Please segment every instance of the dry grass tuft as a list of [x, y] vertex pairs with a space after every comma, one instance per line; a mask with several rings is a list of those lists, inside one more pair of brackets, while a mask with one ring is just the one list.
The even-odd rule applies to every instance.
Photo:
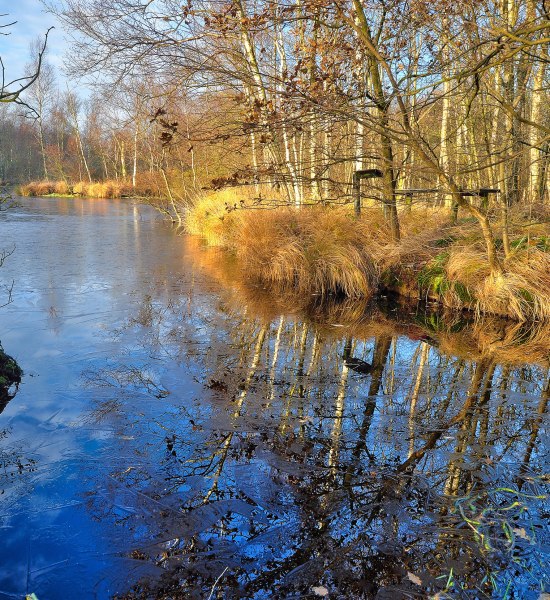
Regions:
[[235, 211], [229, 211], [222, 197], [218, 194], [212, 194], [204, 197], [198, 200], [190, 211], [186, 218], [186, 227], [189, 233], [196, 235], [200, 235], [209, 245], [216, 246], [229, 246], [231, 243], [231, 232], [230, 221], [235, 217]]
[[287, 207], [271, 208], [252, 208], [250, 196], [240, 196], [237, 190], [233, 189], [207, 196], [196, 203], [186, 221], [188, 232], [203, 236], [209, 244], [225, 246], [238, 257], [242, 270], [250, 278], [283, 291], [292, 290], [302, 294], [342, 294], [352, 297], [370, 297], [377, 289], [377, 271], [369, 251], [369, 238], [363, 225], [349, 216], [349, 211], [313, 206], [304, 207], [300, 210]]
[[58, 181], [53, 184], [53, 193], [65, 196], [65, 195], [69, 195], [73, 192], [72, 191], [69, 185], [64, 181]]
[[474, 248], [456, 248], [451, 251], [445, 268], [448, 285], [442, 294], [443, 302], [449, 306], [460, 308], [468, 307], [473, 309], [479, 314], [494, 314], [510, 317], [519, 321], [543, 321], [550, 320], [550, 254], [534, 248], [516, 251], [504, 264], [504, 274], [496, 278], [491, 276], [486, 254]]
[[515, 253], [505, 264], [505, 273], [502, 277], [495, 279], [488, 277], [478, 292], [478, 304], [481, 311], [510, 316], [520, 321], [543, 321], [550, 320], [550, 254], [536, 249], [530, 249]]
[[289, 316], [300, 314], [315, 325], [316, 329], [326, 340], [350, 335], [358, 339], [367, 339], [373, 336], [384, 335], [388, 336], [403, 335], [416, 339], [432, 338], [443, 353], [475, 361], [486, 358], [510, 365], [537, 364], [546, 367], [550, 366], [550, 356], [548, 344], [550, 337], [550, 323], [522, 323], [487, 315], [475, 319], [470, 315], [447, 310], [423, 314], [421, 309], [412, 322], [410, 318], [410, 303], [405, 303], [402, 310], [385, 312], [380, 310], [379, 305], [371, 305], [366, 298], [356, 299], [314, 296], [295, 293], [291, 289], [286, 293], [274, 295], [271, 291], [261, 286], [254, 285], [245, 277], [230, 254], [217, 248], [206, 247], [195, 238], [186, 238], [185, 242], [186, 252], [192, 253], [195, 261], [226, 289], [228, 295], [227, 304], [240, 314], [244, 305], [248, 316], [268, 324], [282, 314]]
[[262, 209], [272, 208], [282, 201], [277, 192], [273, 193], [270, 189], [260, 186], [257, 193], [255, 186], [241, 186], [221, 190], [211, 193], [196, 200], [192, 209], [186, 217], [186, 228], [189, 233], [201, 236], [209, 245], [231, 247], [234, 243], [234, 228], [242, 218], [242, 209], [249, 208], [258, 208], [257, 195], [264, 198], [270, 196], [270, 201], [262, 201]]
[[18, 193], [23, 196], [32, 197], [37, 197], [51, 195], [67, 196], [69, 195], [80, 196], [90, 198], [115, 199], [123, 197], [140, 196], [153, 196], [153, 191], [148, 182], [144, 181], [143, 187], [136, 186], [135, 188], [128, 182], [113, 180], [107, 180], [102, 182], [95, 182], [91, 183], [82, 181], [75, 183], [71, 185], [64, 181], [36, 181], [23, 185], [18, 188]]
[[364, 235], [362, 227], [349, 216], [340, 210], [317, 207], [310, 207], [299, 210], [287, 209], [247, 211], [246, 217], [241, 220], [236, 230], [235, 251], [249, 276], [280, 289], [291, 288], [303, 294], [317, 293], [323, 295], [335, 293], [353, 297], [368, 297], [375, 293], [377, 286], [377, 271], [368, 250], [368, 240]]
[[79, 196], [85, 196], [86, 194], [87, 188], [87, 184], [86, 183], [81, 181], [73, 185], [73, 194]]
[[135, 195], [137, 193], [130, 184], [114, 180], [108, 180], [106, 181], [93, 183], [79, 182], [73, 188], [75, 194], [84, 196], [90, 198], [113, 199]]
[[64, 182], [38, 181], [33, 181], [19, 187], [18, 192], [21, 196], [30, 197], [46, 196], [47, 195], [62, 192], [56, 192], [56, 187], [61, 187]]

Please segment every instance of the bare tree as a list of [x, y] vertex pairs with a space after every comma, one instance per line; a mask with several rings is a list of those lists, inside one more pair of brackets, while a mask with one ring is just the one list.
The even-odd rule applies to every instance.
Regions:
[[[48, 37], [52, 28], [49, 28], [46, 33], [42, 45], [38, 48], [35, 68], [33, 72], [10, 80], [6, 74], [6, 66], [0, 55], [0, 68], [1, 72], [0, 87], [0, 102], [7, 103], [15, 103], [32, 110], [26, 102], [21, 99], [21, 94], [30, 88], [39, 78], [42, 66], [43, 59], [46, 51]], [[17, 22], [15, 21], [0, 25], [0, 35], [9, 35], [9, 28]], [[7, 14], [0, 14], [0, 18], [6, 18]]]

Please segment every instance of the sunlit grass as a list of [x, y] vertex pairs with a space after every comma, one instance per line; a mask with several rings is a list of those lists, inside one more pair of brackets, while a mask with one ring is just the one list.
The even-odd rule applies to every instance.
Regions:
[[369, 250], [369, 238], [361, 222], [354, 220], [348, 211], [315, 206], [306, 207], [299, 211], [288, 207], [253, 207], [248, 199], [223, 192], [202, 198], [190, 212], [187, 222], [189, 232], [201, 235], [212, 245], [221, 245], [231, 250], [238, 258], [242, 268], [249, 278], [283, 290], [290, 288], [304, 294], [342, 294], [352, 297], [367, 297], [373, 294], [377, 288], [377, 271]]
[[550, 321], [550, 233], [548, 208], [540, 206], [531, 207], [528, 214], [522, 209], [511, 210], [509, 223], [510, 251], [506, 257], [500, 237], [501, 225], [495, 215], [493, 224], [504, 272], [496, 277], [491, 274], [481, 233], [475, 220], [463, 218], [453, 225], [447, 208], [423, 206], [401, 211], [400, 218], [402, 238], [399, 243], [392, 242], [381, 211], [367, 207], [360, 219], [355, 219], [350, 206], [331, 207], [309, 206], [298, 209], [255, 202], [253, 188], [242, 187], [213, 193], [199, 200], [189, 212], [187, 227], [189, 232], [203, 237], [209, 244], [225, 247], [236, 255], [248, 277], [281, 289], [292, 288], [300, 292], [326, 294], [339, 293], [354, 297], [368, 297], [383, 289], [390, 289], [410, 297], [431, 299], [453, 309], [469, 309], [478, 314], [495, 314], [523, 321]]
[[74, 196], [90, 198], [111, 199], [116, 199], [124, 197], [148, 197], [158, 195], [160, 190], [147, 179], [148, 178], [138, 178], [136, 187], [132, 186], [131, 182], [120, 180], [107, 180], [99, 182], [93, 182], [81, 181], [71, 184], [65, 181], [33, 181], [18, 187], [17, 191], [21, 196], [28, 197], [59, 196]]

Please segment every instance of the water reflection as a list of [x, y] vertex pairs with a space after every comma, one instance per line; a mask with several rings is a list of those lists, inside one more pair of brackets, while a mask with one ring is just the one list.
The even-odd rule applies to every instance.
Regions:
[[[309, 306], [309, 312], [269, 315], [272, 299], [260, 290], [252, 290], [254, 305], [233, 289], [214, 313], [205, 314], [192, 297], [166, 307], [147, 294], [136, 318], [129, 320], [126, 333], [147, 328], [148, 353], [154, 362], [168, 352], [176, 363], [202, 365], [194, 375], [204, 388], [189, 404], [132, 415], [131, 429], [146, 459], [116, 471], [113, 492], [134, 508], [123, 523], [137, 538], [130, 555], [164, 568], [163, 583], [153, 591], [142, 582], [124, 597], [205, 598], [213, 590], [218, 598], [308, 597], [325, 587], [332, 597], [367, 598], [403, 598], [439, 593], [439, 597], [537, 597], [544, 587], [545, 500], [544, 453], [541, 436], [550, 390], [546, 332], [495, 320], [470, 325], [463, 320], [448, 320], [434, 313], [420, 312], [404, 321], [402, 306], [360, 313], [355, 305]], [[112, 502], [90, 503], [98, 519], [114, 519]], [[143, 390], [155, 397], [156, 387]], [[255, 313], [263, 295], [264, 307]], [[539, 362], [528, 365], [524, 356]]]
[[[0, 317], [3, 339], [28, 373], [21, 391], [0, 417], [0, 447], [4, 468], [1, 525], [4, 536], [0, 574], [0, 599], [35, 591], [39, 598], [105, 598], [282, 598], [319, 597], [327, 591], [330, 598], [538, 598], [545, 585], [547, 494], [545, 430], [550, 389], [548, 328], [531, 328], [495, 319], [480, 321], [388, 302], [378, 306], [341, 302], [322, 304], [317, 297], [274, 298], [265, 290], [247, 285], [231, 261], [189, 239], [176, 237], [144, 210], [106, 201], [97, 206], [52, 201], [34, 212], [11, 216], [10, 231], [21, 240], [14, 265], [22, 271], [14, 303]], [[59, 262], [61, 245], [67, 256]]]

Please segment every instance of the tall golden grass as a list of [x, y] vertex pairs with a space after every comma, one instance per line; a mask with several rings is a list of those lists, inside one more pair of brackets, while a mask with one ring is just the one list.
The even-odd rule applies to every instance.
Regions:
[[[211, 194], [198, 199], [186, 217], [186, 228], [189, 233], [202, 237], [209, 245], [228, 247], [232, 244], [232, 224], [236, 216], [236, 211], [231, 209], [235, 199], [225, 191], [215, 194]], [[240, 198], [238, 201], [240, 206]]]
[[239, 224], [234, 229], [234, 249], [238, 258], [249, 277], [281, 289], [291, 288], [300, 293], [325, 295], [332, 293], [341, 294], [351, 297], [368, 297], [375, 293], [378, 283], [377, 270], [368, 249], [368, 238], [363, 234], [362, 227], [348, 215], [336, 210], [317, 207], [308, 207], [299, 211], [288, 209], [242, 211]]
[[[543, 321], [550, 320], [550, 254], [534, 248], [518, 250], [504, 261], [504, 274], [497, 277], [491, 277], [488, 261], [483, 252], [470, 248], [459, 248], [451, 250], [445, 269], [446, 277], [450, 284], [448, 289], [443, 292], [442, 299], [449, 306], [461, 307], [466, 306], [480, 313], [487, 313], [508, 316], [520, 321]], [[461, 289], [463, 293], [456, 293]]]
[[21, 186], [17, 190], [20, 196], [30, 196], [34, 197], [38, 196], [55, 195], [72, 195], [72, 188], [64, 181], [34, 181]]
[[369, 297], [377, 290], [378, 274], [369, 250], [369, 239], [361, 222], [354, 220], [347, 211], [311, 206], [298, 210], [286, 207], [272, 208], [251, 208], [248, 197], [236, 198], [226, 192], [203, 198], [190, 212], [187, 222], [187, 229], [192, 233], [202, 235], [211, 245], [221, 245], [229, 249], [237, 256], [242, 269], [249, 278], [281, 290], [291, 289], [303, 294], [341, 294], [351, 297]]
[[201, 198], [190, 211], [186, 221], [188, 232], [202, 236], [210, 244], [227, 248], [237, 257], [243, 273], [252, 280], [283, 291], [292, 290], [301, 294], [341, 294], [356, 298], [368, 298], [380, 290], [388, 289], [416, 298], [427, 297], [455, 310], [469, 309], [479, 315], [491, 314], [509, 317], [519, 321], [550, 321], [550, 232], [547, 207], [537, 207], [535, 219], [512, 211], [509, 230], [512, 241], [512, 253], [506, 259], [503, 255], [504, 274], [496, 278], [491, 275], [477, 223], [467, 219], [452, 225], [446, 209], [427, 207], [404, 212], [400, 215], [402, 239], [398, 244], [391, 242], [380, 210], [366, 210], [361, 220], [353, 218], [350, 207], [305, 206], [299, 210], [267, 204], [255, 205], [250, 188], [233, 188]]
[[382, 311], [379, 303], [373, 305], [365, 297], [360, 299], [313, 296], [308, 296], [289, 289], [279, 295], [261, 285], [254, 285], [229, 254], [218, 248], [206, 247], [195, 237], [184, 239], [185, 254], [191, 254], [195, 263], [221, 284], [226, 291], [225, 304], [232, 310], [242, 311], [244, 305], [248, 317], [269, 323], [283, 314], [292, 317], [297, 314], [303, 319], [313, 324], [318, 332], [326, 339], [349, 337], [364, 339], [375, 336], [388, 336], [403, 335], [416, 339], [429, 339], [446, 354], [476, 361], [486, 358], [512, 365], [535, 364], [550, 367], [549, 341], [550, 337], [550, 322], [522, 323], [491, 315], [462, 314], [444, 307], [435, 314], [433, 322], [429, 313], [410, 316], [410, 303], [404, 303], [401, 310]]
[[[234, 243], [234, 228], [238, 227], [242, 214], [242, 209], [271, 210], [284, 203], [284, 200], [279, 192], [271, 190], [264, 186], [240, 186], [242, 187], [227, 188], [199, 197], [193, 204], [192, 208], [186, 216], [186, 228], [189, 233], [202, 237], [209, 245], [231, 247]], [[262, 199], [261, 205], [258, 201], [258, 197]]]
[[138, 180], [135, 189], [130, 182], [117, 180], [108, 180], [100, 182], [86, 182], [82, 181], [71, 184], [64, 181], [35, 181], [19, 186], [17, 191], [21, 196], [30, 197], [36, 197], [52, 195], [67, 196], [77, 196], [89, 198], [111, 199], [115, 199], [123, 197], [149, 197], [159, 193], [157, 188], [156, 192], [148, 180]]

